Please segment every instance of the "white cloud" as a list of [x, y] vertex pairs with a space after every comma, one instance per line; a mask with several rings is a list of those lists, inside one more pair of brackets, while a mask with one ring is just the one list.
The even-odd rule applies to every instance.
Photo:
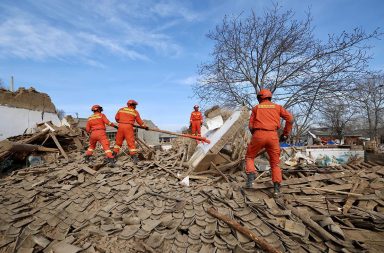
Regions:
[[81, 33], [78, 35], [89, 43], [101, 46], [107, 49], [116, 54], [120, 54], [134, 60], [136, 59], [145, 60], [149, 60], [146, 56], [139, 53], [133, 50], [130, 50], [126, 48], [119, 44], [119, 42], [104, 38], [98, 36], [94, 34]]
[[196, 13], [194, 12], [180, 4], [179, 0], [174, 2], [168, 1], [164, 1], [154, 4], [152, 8], [151, 7], [151, 12], [152, 12], [157, 15], [163, 17], [179, 17], [189, 22], [197, 20], [201, 17]]
[[78, 60], [94, 66], [102, 67], [102, 63], [98, 63], [98, 58], [95, 52], [99, 53], [101, 49], [112, 55], [132, 60], [149, 60], [153, 57], [153, 53], [161, 54], [170, 57], [177, 57], [183, 52], [183, 48], [174, 39], [173, 32], [170, 28], [186, 22], [191, 22], [197, 20], [199, 15], [178, 1], [125, 1], [107, 0], [80, 2], [76, 1], [44, 1], [25, 0], [24, 4], [14, 5], [0, 2], [0, 56], [5, 57], [11, 56], [26, 59], [42, 60], [51, 58], [69, 60]]
[[50, 57], [55, 58], [62, 58], [60, 57], [75, 55], [81, 53], [83, 48], [72, 35], [43, 23], [32, 23], [28, 20], [16, 17], [17, 18], [11, 18], [0, 24], [0, 54], [4, 55], [9, 54], [17, 57], [24, 58], [42, 59]]
[[197, 83], [198, 76], [194, 75], [190, 76], [189, 76], [179, 80], [177, 80], [177, 83], [179, 83], [183, 85], [186, 85], [191, 86]]

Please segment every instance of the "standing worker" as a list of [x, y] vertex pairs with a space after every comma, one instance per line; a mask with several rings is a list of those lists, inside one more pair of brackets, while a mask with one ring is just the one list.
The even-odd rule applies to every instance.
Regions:
[[114, 157], [110, 148], [110, 143], [108, 138], [106, 134], [106, 124], [117, 129], [118, 127], [109, 121], [103, 113], [102, 114], [103, 108], [99, 105], [94, 105], [91, 109], [94, 114], [89, 117], [87, 121], [86, 127], [86, 131], [90, 134], [89, 147], [86, 152], [85, 161], [89, 162], [94, 150], [96, 147], [97, 142], [100, 142], [106, 155], [108, 161], [110, 166], [113, 166], [114, 162]]
[[269, 156], [269, 161], [272, 173], [272, 179], [274, 186], [274, 195], [277, 196], [280, 191], [280, 185], [282, 181], [282, 173], [279, 166], [280, 158], [280, 152], [279, 139], [277, 131], [280, 127], [280, 117], [286, 121], [285, 127], [281, 136], [280, 137], [280, 141], [286, 141], [292, 129], [293, 117], [286, 109], [279, 105], [271, 102], [272, 94], [270, 90], [266, 89], [261, 89], [257, 96], [259, 104], [253, 108], [249, 122], [249, 129], [252, 134], [252, 139], [248, 146], [246, 156], [246, 170], [247, 178], [246, 187], [250, 188], [255, 177], [256, 169], [254, 163], [255, 156], [262, 150], [260, 149], [265, 148]]
[[201, 127], [203, 123], [203, 117], [200, 111], [199, 110], [199, 106], [197, 105], [193, 106], [194, 110], [191, 114], [190, 118], [190, 122], [191, 134], [197, 136], [201, 136]]
[[126, 103], [128, 107], [124, 107], [120, 109], [116, 114], [115, 119], [119, 123], [119, 127], [116, 136], [116, 140], [115, 145], [113, 151], [116, 156], [119, 152], [123, 143], [124, 139], [126, 140], [129, 151], [129, 153], [132, 158], [134, 163], [137, 164], [138, 160], [139, 160], [136, 154], [137, 152], [135, 145], [134, 125], [136, 121], [140, 126], [141, 126], [148, 130], [148, 128], [145, 124], [141, 118], [139, 112], [135, 109], [138, 104], [135, 100], [130, 100]]

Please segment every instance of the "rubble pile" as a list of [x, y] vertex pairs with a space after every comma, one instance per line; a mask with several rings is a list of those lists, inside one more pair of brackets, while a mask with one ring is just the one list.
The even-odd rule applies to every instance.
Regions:
[[57, 127], [50, 122], [46, 122], [37, 126], [35, 134], [26, 134], [9, 138], [0, 142], [0, 172], [21, 167], [13, 164], [17, 162], [23, 162], [22, 166], [24, 166], [29, 157], [39, 158], [38, 160], [42, 162], [45, 161], [52, 161], [58, 158], [59, 154], [68, 160], [68, 152], [75, 150], [80, 151], [84, 149], [85, 136], [83, 131], [78, 128], [71, 128], [67, 126]]
[[[357, 162], [337, 169], [323, 168], [319, 171], [298, 169], [286, 170], [282, 187], [282, 195], [277, 199], [272, 198], [270, 177], [266, 171], [255, 180], [253, 189], [243, 189], [245, 176], [241, 165], [218, 166], [202, 172], [187, 172], [183, 166], [187, 149], [174, 149], [167, 151], [155, 150], [152, 161], [142, 161], [135, 166], [128, 156], [122, 155], [114, 168], [88, 166], [82, 163], [82, 153], [73, 151], [68, 154], [69, 159], [60, 158], [52, 162], [16, 171], [0, 180], [0, 252], [207, 252], [251, 252], [260, 251], [259, 245], [223, 221], [212, 216], [207, 212], [212, 207], [265, 241], [269, 245], [281, 252], [381, 252], [384, 246], [384, 184], [383, 180], [384, 166], [373, 163]], [[180, 185], [187, 175], [189, 178], [189, 186]], [[97, 161], [101, 159], [102, 151]], [[229, 168], [232, 172], [227, 174]]]
[[[0, 158], [2, 162], [15, 160], [19, 157], [43, 156], [42, 162], [32, 164], [26, 168], [10, 171], [0, 179], [0, 252], [63, 252], [67, 253], [86, 252], [162, 252], [211, 253], [232, 252], [239, 253], [256, 252], [382, 252], [384, 247], [384, 164], [354, 159], [347, 164], [330, 167], [328, 163], [317, 164], [315, 160], [293, 148], [294, 152], [282, 151], [283, 179], [280, 197], [273, 198], [271, 178], [264, 151], [256, 161], [259, 172], [251, 188], [245, 188], [244, 157], [249, 136], [244, 126], [248, 115], [244, 109], [226, 116], [216, 107], [208, 113], [212, 120], [208, 124], [211, 143], [197, 145], [195, 140], [176, 138], [172, 144], [172, 149], [164, 150], [151, 148], [142, 140], [137, 138], [141, 161], [136, 165], [123, 149], [114, 167], [106, 167], [103, 150], [98, 148], [91, 164], [84, 163], [84, 134], [67, 119], [69, 127], [55, 127], [49, 123], [42, 123], [35, 134], [14, 137], [0, 143]], [[220, 121], [220, 127], [215, 126]]]

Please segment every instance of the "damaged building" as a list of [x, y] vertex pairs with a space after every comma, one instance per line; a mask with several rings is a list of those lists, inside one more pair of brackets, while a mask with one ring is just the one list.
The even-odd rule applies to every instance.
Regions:
[[35, 128], [36, 124], [49, 121], [58, 126], [62, 125], [57, 115], [56, 109], [50, 98], [47, 94], [38, 92], [32, 87], [28, 89], [20, 88], [15, 92], [4, 89], [0, 89], [0, 113], [1, 117], [0, 124], [0, 140], [4, 140], [6, 138], [27, 133], [32, 133], [33, 129]]
[[[243, 161], [250, 135], [246, 127], [250, 112], [244, 107], [231, 112], [216, 108], [206, 113], [204, 136], [211, 143], [198, 143], [194, 140], [181, 137], [173, 138], [170, 143], [171, 149], [156, 149], [146, 143], [147, 139], [139, 135], [137, 139], [141, 161], [136, 165], [127, 154], [120, 156], [114, 168], [105, 167], [102, 149], [97, 149], [94, 162], [86, 165], [83, 160], [84, 149], [87, 144], [87, 136], [75, 123], [59, 127], [50, 123], [38, 125], [34, 133], [15, 136], [0, 144], [0, 158], [2, 162], [14, 159], [22, 153], [34, 152], [51, 158], [32, 166], [19, 169], [5, 169], [0, 180], [0, 252], [169, 252], [223, 253], [272, 252], [382, 252], [384, 248], [384, 163], [364, 160], [360, 153], [332, 163], [319, 164], [319, 154], [315, 154], [314, 147], [299, 148], [291, 147], [282, 149], [281, 162], [283, 173], [282, 194], [277, 198], [273, 198], [271, 177], [266, 156], [262, 153], [255, 161], [259, 171], [252, 188], [244, 188], [245, 176]], [[330, 159], [336, 154], [328, 149]]]

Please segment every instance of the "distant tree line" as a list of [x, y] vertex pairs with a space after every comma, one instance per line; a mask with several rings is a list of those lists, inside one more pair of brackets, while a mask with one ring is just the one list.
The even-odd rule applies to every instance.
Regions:
[[334, 135], [338, 139], [342, 139], [345, 133], [360, 130], [365, 130], [371, 139], [378, 137], [380, 129], [384, 128], [384, 74], [369, 74], [357, 81], [348, 92], [342, 93], [331, 100], [326, 101], [319, 107], [320, 117], [318, 123], [331, 129]]

